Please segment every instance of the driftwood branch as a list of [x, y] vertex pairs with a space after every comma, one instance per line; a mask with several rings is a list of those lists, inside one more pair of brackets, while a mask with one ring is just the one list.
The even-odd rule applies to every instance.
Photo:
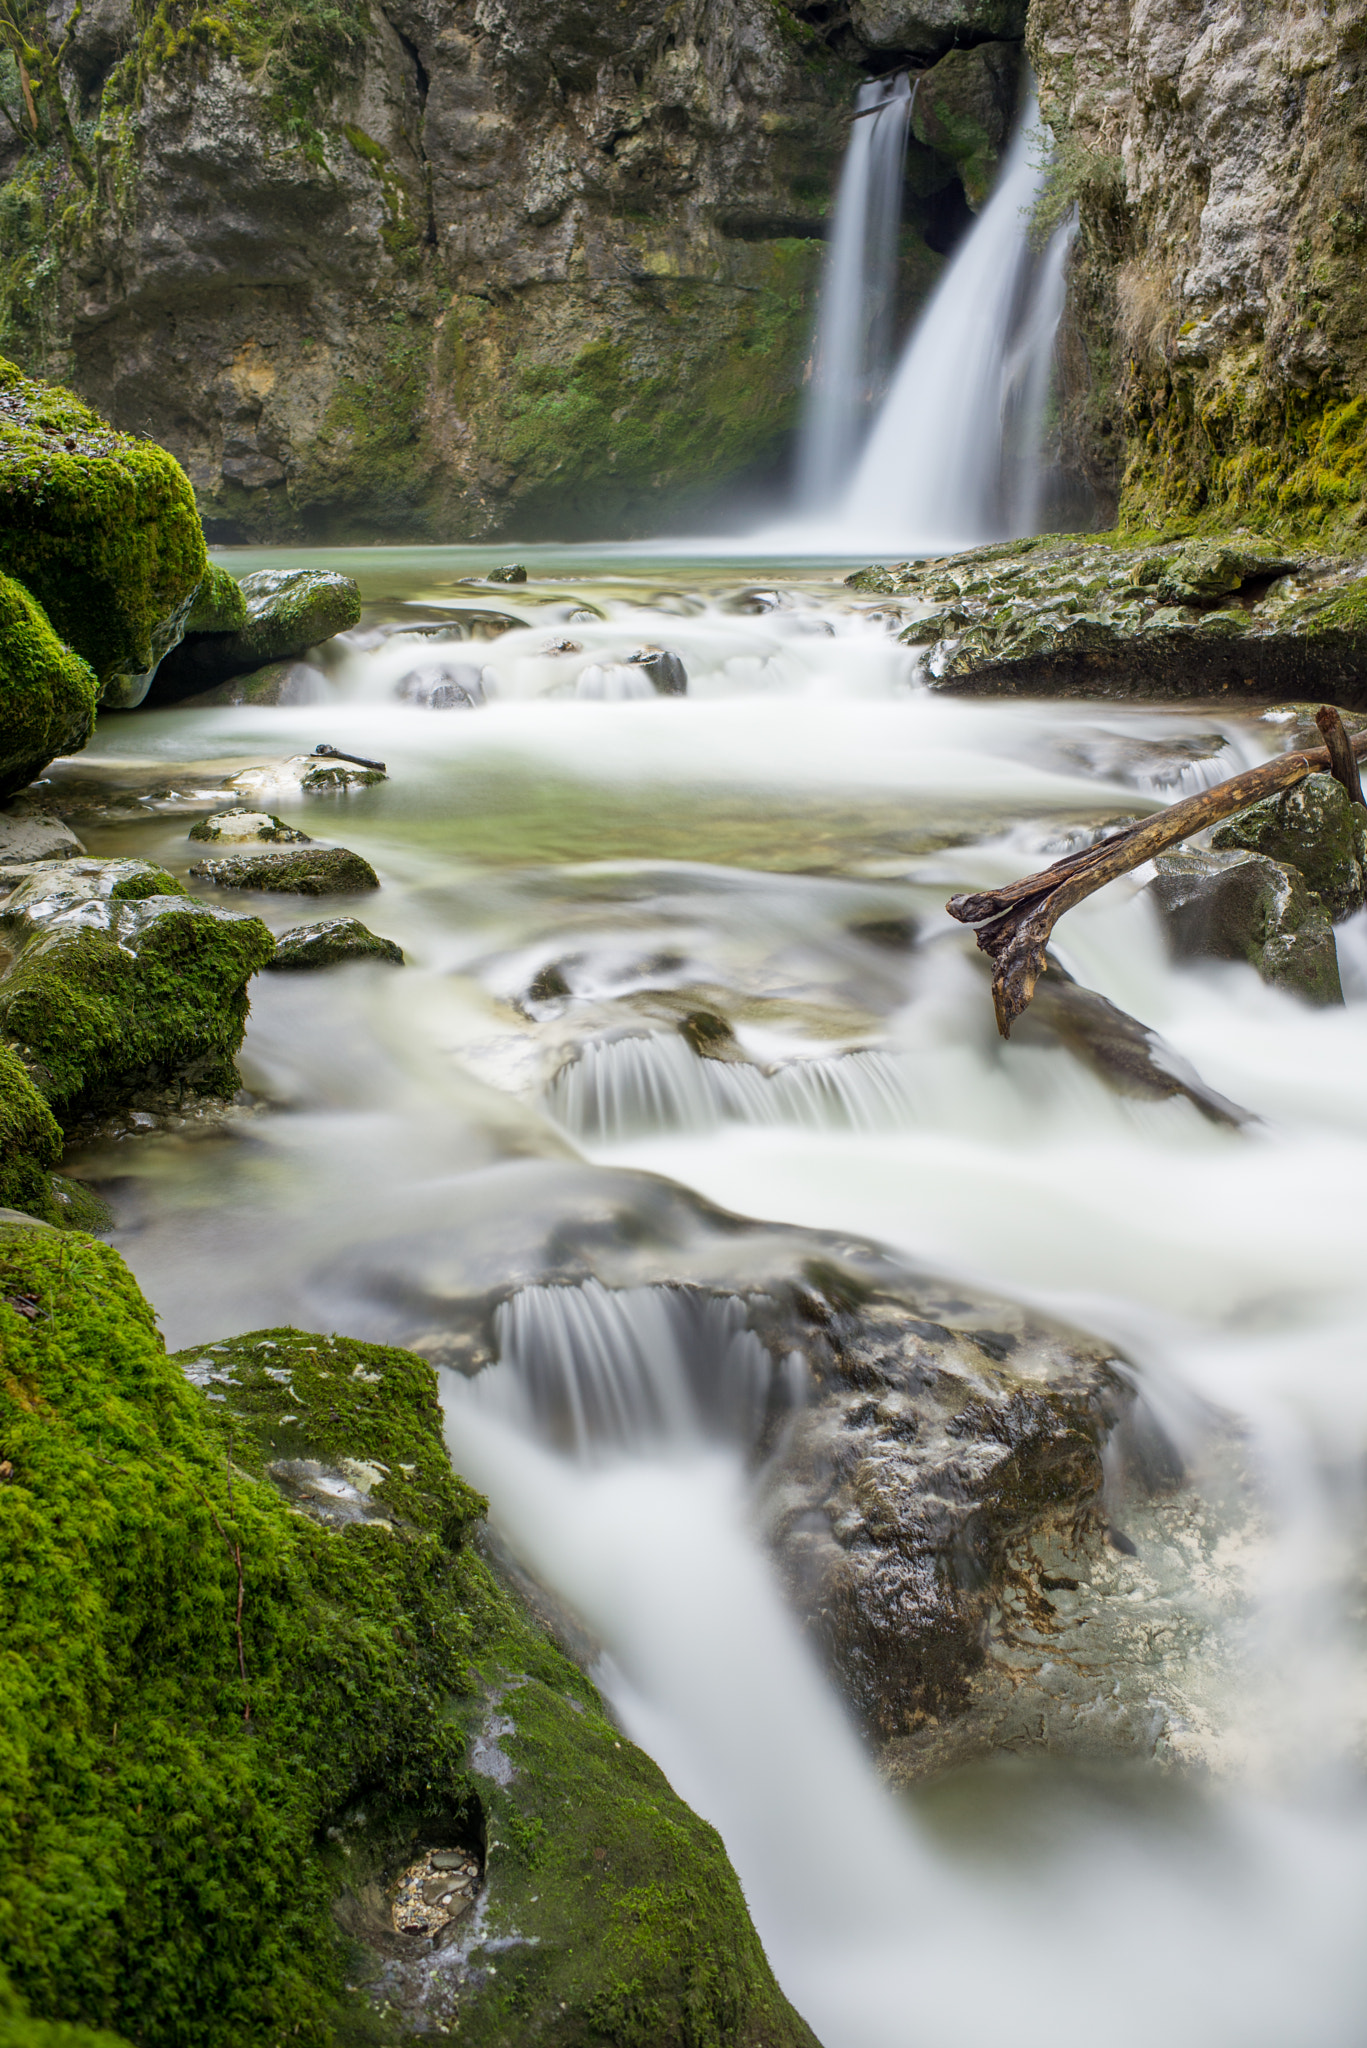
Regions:
[[1325, 740], [1330, 759], [1330, 772], [1344, 788], [1352, 803], [1363, 804], [1363, 792], [1355, 753], [1339, 712], [1334, 706], [1322, 705], [1316, 714], [1316, 724]]
[[[1046, 971], [1046, 947], [1055, 924], [1067, 912], [1101, 887], [1173, 846], [1255, 802], [1296, 785], [1311, 774], [1335, 769], [1330, 746], [1289, 753], [1185, 800], [1037, 873], [990, 891], [954, 896], [945, 907], [953, 918], [974, 927], [978, 946], [994, 960], [993, 996], [998, 1028], [1004, 1039], [1030, 1002], [1040, 975]], [[1367, 754], [1367, 731], [1349, 740], [1339, 720], [1338, 728], [1355, 772], [1357, 758]]]

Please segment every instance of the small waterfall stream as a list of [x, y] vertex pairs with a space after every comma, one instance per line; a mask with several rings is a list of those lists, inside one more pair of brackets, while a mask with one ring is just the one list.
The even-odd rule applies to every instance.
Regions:
[[798, 450], [798, 500], [805, 510], [820, 512], [848, 481], [872, 404], [881, 396], [890, 360], [897, 249], [908, 126], [916, 92], [906, 74], [860, 87], [838, 194], [821, 289], [812, 376]]

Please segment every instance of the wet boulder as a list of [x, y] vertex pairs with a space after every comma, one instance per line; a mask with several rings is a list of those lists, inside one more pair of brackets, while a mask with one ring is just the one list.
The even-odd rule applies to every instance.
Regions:
[[0, 870], [0, 945], [7, 951], [0, 983], [0, 1034], [16, 1051], [57, 1118], [64, 1126], [138, 1101], [232, 1096], [240, 1085], [234, 1062], [246, 1026], [248, 978], [270, 957], [274, 941], [262, 922], [193, 901], [174, 877], [144, 861], [76, 858]]
[[[0, 799], [13, 793], [40, 775], [51, 759], [83, 749], [93, 729], [100, 685], [89, 663], [59, 639], [44, 611], [20, 583], [0, 573]], [[0, 477], [3, 446], [0, 442]]]
[[1024, 36], [1026, 12], [1023, 0], [852, 0], [849, 23], [860, 40], [873, 49], [892, 50], [921, 57], [941, 57], [958, 45], [976, 44], [991, 39], [1012, 39], [1018, 42]]
[[229, 788], [242, 795], [260, 800], [298, 795], [313, 796], [343, 795], [382, 783], [387, 779], [383, 767], [315, 754], [291, 756], [281, 762], [242, 770], [230, 780]]
[[35, 1084], [25, 1064], [12, 1047], [0, 1039], [0, 1208], [22, 1211], [53, 1222], [57, 1221], [50, 1175], [62, 1156], [62, 1132], [47, 1101]]
[[473, 708], [486, 702], [484, 671], [476, 662], [447, 662], [426, 663], [407, 672], [395, 687], [395, 694], [401, 699], [429, 709]]
[[206, 570], [205, 547], [192, 488], [176, 460], [151, 441], [116, 432], [69, 392], [28, 379], [12, 364], [0, 359], [0, 571], [18, 580], [44, 610], [54, 632], [93, 669], [103, 703], [122, 708], [142, 702], [159, 662], [179, 641]]
[[1339, 922], [1364, 907], [1363, 859], [1367, 836], [1367, 808], [1352, 803], [1342, 785], [1327, 773], [1317, 773], [1289, 789], [1246, 808], [1217, 829], [1210, 838], [1214, 850], [1247, 850], [1296, 867], [1333, 922]]
[[275, 815], [241, 806], [235, 806], [198, 821], [191, 827], [187, 835], [190, 840], [219, 844], [236, 844], [252, 842], [310, 844], [310, 835], [287, 824]]
[[660, 695], [686, 695], [688, 687], [687, 671], [681, 657], [675, 652], [647, 645], [627, 657], [629, 664], [639, 667], [649, 678], [656, 693]]
[[341, 917], [292, 928], [277, 936], [275, 952], [265, 966], [272, 971], [311, 971], [359, 960], [372, 960], [394, 965], [404, 965], [404, 953], [396, 943], [372, 932], [357, 919]]
[[192, 632], [162, 665], [146, 700], [151, 705], [174, 702], [274, 663], [293, 660], [309, 649], [356, 625], [362, 612], [359, 588], [353, 579], [334, 571], [303, 570], [265, 570], [241, 579], [240, 590], [245, 609], [245, 622], [227, 631]]
[[514, 563], [500, 566], [489, 570], [485, 581], [492, 583], [506, 585], [526, 584], [527, 580], [527, 571], [524, 565]]
[[1327, 915], [1296, 868], [1247, 850], [1203, 851], [1187, 850], [1159, 857], [1148, 894], [1161, 915], [1169, 946], [1176, 958], [1247, 961], [1268, 982], [1318, 1005], [1343, 1002], [1334, 935]]
[[360, 856], [343, 847], [319, 847], [312, 845], [285, 852], [238, 853], [196, 863], [189, 872], [222, 888], [320, 896], [358, 893], [380, 888], [375, 870]]
[[816, 2048], [776, 1985], [719, 1838], [608, 1718], [595, 1688], [550, 1642], [487, 1565], [476, 1538], [485, 1503], [451, 1470], [431, 1366], [404, 1351], [290, 1329], [262, 1330], [169, 1358], [135, 1280], [111, 1248], [22, 1223], [0, 1230], [0, 1424], [9, 1483], [0, 1488], [0, 1541], [21, 1547], [27, 1569], [0, 1575], [7, 1708], [25, 1732], [0, 1785], [1, 2017], [18, 2018], [19, 2039], [84, 2041], [87, 2020], [152, 2044], [186, 2039], [208, 2048], [293, 2037], [391, 2047], [447, 2033], [472, 2042], [709, 2041], [751, 2048]]
[[85, 854], [87, 849], [72, 830], [60, 818], [45, 812], [25, 809], [0, 812], [0, 867], [22, 865], [38, 861], [59, 860]]

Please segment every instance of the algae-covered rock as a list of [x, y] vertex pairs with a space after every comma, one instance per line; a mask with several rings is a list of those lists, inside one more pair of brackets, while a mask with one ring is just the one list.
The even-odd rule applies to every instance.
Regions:
[[[38, 777], [51, 759], [83, 748], [93, 729], [99, 686], [89, 663], [62, 643], [42, 609], [23, 586], [0, 573], [0, 799]], [[0, 440], [0, 491], [3, 487], [3, 444]]]
[[234, 806], [196, 822], [186, 836], [193, 841], [224, 844], [256, 842], [310, 844], [310, 836], [299, 829], [290, 826], [273, 814], [252, 810], [245, 806]]
[[357, 919], [341, 917], [289, 929], [277, 938], [275, 952], [265, 965], [271, 972], [320, 969], [355, 960], [376, 960], [395, 965], [404, 965], [404, 953], [396, 943], [373, 933]]
[[[719, 1840], [605, 1717], [592, 1685], [537, 1632], [470, 1544], [482, 1503], [450, 1470], [430, 1366], [412, 1354], [278, 1328], [167, 1358], [148, 1306], [116, 1254], [94, 1241], [37, 1230], [0, 1239], [0, 1428], [8, 1469], [0, 1494], [0, 1554], [26, 1568], [0, 1571], [4, 1772], [0, 1774], [0, 1960], [31, 2015], [118, 2030], [148, 2048], [230, 2048], [276, 2040], [392, 2048], [447, 2030], [469, 2043], [740, 2043], [742, 2048], [812, 2048], [812, 2037], [778, 1993]], [[405, 1871], [456, 1858], [478, 1888], [464, 1919], [436, 1935], [400, 1932], [393, 1909]], [[360, 1504], [349, 1518], [327, 1511], [327, 1500]]]
[[194, 901], [172, 876], [146, 862], [74, 859], [0, 871], [0, 935], [15, 955], [0, 980], [0, 1031], [17, 1049], [56, 1116], [64, 1123], [127, 1103], [145, 1092], [172, 1090], [184, 1096], [231, 1096], [240, 1084], [233, 1061], [246, 1027], [248, 978], [270, 957], [274, 943], [264, 923]]
[[204, 542], [191, 485], [173, 456], [151, 442], [115, 431], [68, 391], [29, 380], [12, 364], [0, 359], [0, 569], [19, 580], [45, 610], [54, 630], [94, 669], [105, 704], [124, 706], [140, 703], [160, 659], [178, 641], [206, 568]]
[[237, 633], [248, 623], [248, 605], [240, 581], [218, 565], [209, 562], [186, 620], [185, 631], [187, 635]]
[[55, 1223], [58, 1219], [50, 1175], [61, 1156], [62, 1134], [48, 1103], [35, 1084], [25, 1064], [12, 1047], [0, 1039], [0, 1207], [25, 1211]]
[[379, 878], [369, 863], [349, 849], [309, 847], [288, 852], [237, 853], [193, 865], [191, 875], [208, 880], [220, 887], [317, 896], [358, 893], [379, 888]]
[[1321, 773], [1241, 811], [1211, 835], [1211, 846], [1217, 850], [1240, 849], [1257, 853], [1297, 868], [1334, 923], [1363, 908], [1363, 852], [1367, 823], [1367, 809], [1352, 804], [1344, 788], [1330, 774]]
[[948, 692], [1164, 699], [1218, 695], [1228, 701], [1319, 697], [1350, 707], [1367, 705], [1367, 563], [1361, 559], [1289, 552], [1252, 534], [1139, 548], [1101, 539], [1046, 536], [1036, 541], [1003, 543], [926, 564], [895, 565], [858, 572], [848, 580], [857, 589], [900, 596], [926, 608], [901, 634], [904, 644], [924, 649], [924, 677], [931, 689]]
[[171, 658], [162, 665], [147, 701], [152, 704], [173, 702], [271, 664], [292, 658], [358, 623], [361, 612], [360, 592], [355, 580], [337, 572], [313, 570], [263, 570], [243, 578], [237, 589], [245, 606], [245, 622], [232, 630], [188, 634]]
[[980, 210], [991, 193], [999, 159], [1015, 112], [1022, 53], [1020, 41], [982, 43], [949, 51], [921, 78], [911, 109], [911, 127], [914, 138], [956, 166], [969, 205]]
[[1319, 1005], [1343, 1002], [1335, 942], [1328, 918], [1297, 869], [1253, 851], [1184, 851], [1160, 856], [1149, 894], [1162, 916], [1169, 944], [1177, 958], [1209, 958], [1247, 961], [1268, 982]]

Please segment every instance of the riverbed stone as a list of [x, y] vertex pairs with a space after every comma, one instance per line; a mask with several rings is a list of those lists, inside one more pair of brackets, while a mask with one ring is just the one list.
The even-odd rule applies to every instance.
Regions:
[[905, 598], [925, 608], [901, 633], [903, 644], [920, 649], [927, 687], [949, 693], [1162, 700], [1218, 697], [1227, 703], [1325, 698], [1350, 709], [1367, 709], [1367, 558], [1281, 547], [1257, 535], [1239, 533], [1218, 540], [1174, 541], [1141, 548], [1110, 537], [1044, 536], [1035, 541], [1002, 543], [927, 563], [908, 563], [858, 571], [848, 580], [854, 588]]
[[262, 921], [194, 901], [174, 877], [148, 862], [78, 858], [0, 870], [0, 945], [9, 954], [0, 979], [0, 1036], [13, 1048], [64, 1128], [153, 1094], [159, 1099], [230, 1098], [241, 1085], [233, 1062], [245, 1029], [248, 978], [270, 957], [274, 942]]
[[1240, 849], [1255, 852], [1297, 868], [1334, 923], [1339, 922], [1364, 907], [1363, 861], [1367, 832], [1367, 808], [1352, 803], [1342, 785], [1327, 773], [1317, 773], [1291, 788], [1244, 809], [1211, 834], [1211, 848], [1218, 850]]
[[354, 579], [333, 570], [259, 570], [241, 580], [240, 591], [245, 607], [245, 623], [228, 632], [191, 633], [161, 667], [147, 701], [154, 705], [174, 702], [277, 662], [293, 660], [310, 648], [357, 624], [361, 614], [360, 590]]
[[[480, 2048], [530, 2037], [559, 2048], [593, 2040], [815, 2048], [814, 2037], [778, 1992], [720, 1840], [607, 1716], [595, 1688], [542, 1634], [479, 1553], [483, 1501], [452, 1472], [430, 1365], [409, 1353], [293, 1329], [260, 1330], [170, 1359], [132, 1276], [111, 1247], [37, 1228], [4, 1231], [0, 1247], [1, 1539], [22, 1547], [27, 1569], [0, 1575], [4, 1723], [25, 1733], [0, 1781], [0, 1967], [10, 1972], [9, 2008], [31, 2013], [38, 2043], [44, 2016], [103, 2023], [128, 2040], [222, 2048], [292, 2036], [393, 2047], [450, 2032]], [[479, 1905], [454, 1942], [398, 1931], [392, 1907], [406, 1870], [454, 1853]], [[352, 1490], [379, 1512], [341, 1523], [303, 1511], [273, 1468], [302, 1461], [358, 1480]]]
[[404, 965], [404, 953], [396, 943], [373, 933], [357, 919], [341, 917], [289, 929], [277, 936], [275, 952], [265, 966], [272, 972], [321, 969], [356, 960], [374, 960], [395, 965]]
[[1147, 893], [1159, 911], [1171, 951], [1179, 959], [1205, 958], [1248, 961], [1267, 982], [1319, 1005], [1343, 1002], [1333, 931], [1328, 916], [1297, 868], [1248, 850], [1204, 851], [1189, 849], [1160, 856]]
[[224, 888], [321, 896], [358, 893], [380, 888], [379, 878], [368, 862], [347, 848], [310, 846], [285, 852], [238, 853], [195, 863], [189, 873]]
[[61, 818], [46, 812], [24, 808], [17, 811], [0, 811], [0, 867], [69, 858], [85, 854], [87, 850], [75, 833]]
[[252, 810], [245, 806], [235, 806], [198, 821], [190, 829], [187, 836], [194, 841], [224, 844], [254, 842], [310, 844], [310, 835], [290, 826], [273, 814]]

